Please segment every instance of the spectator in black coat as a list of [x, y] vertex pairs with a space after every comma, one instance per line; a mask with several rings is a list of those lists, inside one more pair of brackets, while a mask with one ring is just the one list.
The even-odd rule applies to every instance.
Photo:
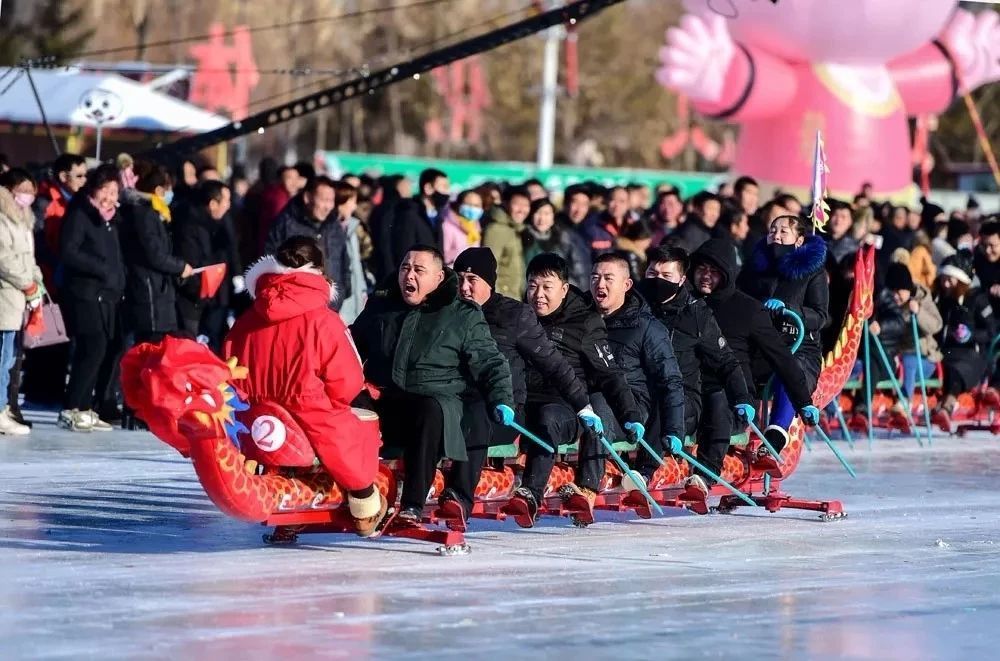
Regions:
[[[229, 187], [219, 181], [205, 181], [198, 185], [184, 209], [183, 215], [177, 219], [173, 237], [175, 255], [195, 269], [221, 263], [228, 264], [233, 250], [230, 235], [223, 222], [229, 210], [231, 200]], [[182, 281], [178, 291], [177, 304], [180, 326], [186, 332], [196, 335], [212, 329], [202, 322], [207, 308], [224, 309], [228, 301], [228, 289], [224, 286], [211, 298], [201, 298], [201, 278], [191, 277]], [[209, 337], [210, 344], [217, 347], [221, 344], [221, 337]]]
[[[462, 252], [455, 261], [454, 269], [459, 278], [459, 296], [480, 305], [494, 340], [510, 366], [517, 419], [523, 423], [527, 392], [525, 378], [526, 364], [537, 370], [553, 385], [560, 396], [576, 411], [591, 410], [587, 390], [565, 358], [547, 336], [531, 307], [494, 291], [497, 275], [497, 261], [489, 248], [471, 247]], [[508, 427], [491, 422], [488, 430], [467, 435], [468, 462], [452, 462], [452, 468], [445, 481], [450, 490], [444, 491], [443, 498], [457, 499], [468, 513], [489, 445], [511, 444], [518, 433]]]
[[720, 197], [712, 193], [704, 191], [695, 195], [692, 201], [692, 211], [687, 216], [683, 224], [670, 236], [668, 241], [670, 245], [682, 248], [690, 254], [707, 241], [712, 238], [712, 233], [721, 214], [722, 208]]
[[443, 212], [450, 200], [450, 186], [446, 173], [435, 169], [425, 169], [419, 177], [419, 191], [415, 197], [402, 199], [390, 213], [380, 221], [379, 242], [375, 245], [377, 262], [387, 268], [389, 272], [394, 272], [412, 245], [428, 245], [443, 250], [441, 221], [443, 220]]
[[59, 426], [74, 431], [108, 431], [113, 427], [94, 412], [95, 407], [106, 417], [118, 418], [116, 386], [119, 360], [123, 349], [121, 305], [126, 283], [126, 271], [119, 239], [117, 203], [119, 195], [118, 171], [113, 165], [102, 165], [88, 173], [87, 183], [74, 198], [65, 218], [60, 237], [60, 251], [64, 272], [62, 308], [68, 331], [75, 344], [63, 409], [58, 420]]
[[176, 303], [176, 280], [191, 276], [192, 267], [173, 254], [168, 225], [171, 221], [170, 201], [172, 197], [172, 179], [164, 167], [139, 162], [137, 166], [136, 200], [120, 208], [121, 216], [120, 237], [127, 273], [124, 306], [125, 328], [134, 335], [136, 343], [160, 341], [165, 334], [178, 330]]
[[351, 263], [348, 251], [348, 238], [345, 230], [334, 212], [336, 205], [336, 182], [324, 176], [316, 176], [308, 182], [302, 194], [292, 199], [272, 224], [265, 245], [265, 254], [273, 254], [284, 241], [292, 237], [301, 236], [315, 239], [323, 251], [326, 274], [336, 284], [339, 293], [336, 301], [330, 305], [339, 310], [341, 302], [352, 295]]
[[765, 383], [772, 373], [782, 382], [793, 405], [800, 411], [811, 406], [811, 391], [805, 372], [793, 356], [784, 336], [773, 326], [771, 314], [762, 303], [745, 293], [737, 290], [735, 286], [737, 271], [730, 247], [723, 241], [714, 239], [707, 242], [692, 255], [689, 275], [695, 295], [706, 300], [712, 309], [723, 335], [742, 366], [746, 385]]
[[[653, 313], [670, 330], [672, 346], [682, 375], [684, 390], [685, 433], [691, 437], [697, 433], [698, 455], [719, 468], [728, 449], [733, 424], [730, 409], [754, 406], [739, 361], [722, 334], [713, 312], [704, 299], [694, 297], [686, 286], [689, 258], [683, 249], [662, 247], [652, 253], [645, 279], [639, 283], [638, 289], [650, 305]], [[643, 459], [638, 469], [647, 480], [656, 469], [656, 464]]]

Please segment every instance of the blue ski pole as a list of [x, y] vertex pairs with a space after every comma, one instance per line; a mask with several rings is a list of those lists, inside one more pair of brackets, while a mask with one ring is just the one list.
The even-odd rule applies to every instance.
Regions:
[[933, 431], [930, 416], [923, 364], [923, 358], [920, 346], [920, 340], [918, 326], [917, 315], [911, 313], [911, 322], [915, 352], [916, 352], [918, 377], [920, 382], [922, 401], [925, 423], [927, 431], [928, 446], [932, 445], [933, 439]]
[[[909, 404], [893, 371], [892, 365], [877, 335], [872, 335], [872, 340], [879, 354], [884, 367], [889, 376], [890, 381], [901, 403], [905, 403], [904, 410], [905, 417], [913, 429], [915, 426], [913, 420], [908, 409]], [[914, 434], [914, 437], [920, 447], [924, 446], [918, 435]]]
[[855, 472], [851, 465], [843, 456], [835, 446], [825, 432], [817, 425], [817, 426], [813, 428], [816, 433], [829, 447], [843, 466], [851, 476], [853, 478], [857, 477]]
[[761, 440], [765, 447], [772, 456], [780, 465], [781, 459], [779, 454], [766, 438], [762, 431], [756, 426], [754, 422], [750, 420], [745, 421], [750, 428]]
[[[603, 432], [591, 428], [614, 461], [624, 475], [631, 475], [631, 470], [629, 467], [614, 449], [613, 445], [609, 442]], [[634, 480], [635, 485], [657, 513], [662, 515], [664, 513], [660, 505], [655, 500], [643, 484], [641, 480]]]
[[872, 400], [871, 366], [870, 351], [870, 332], [867, 318], [864, 322], [864, 361], [865, 375], [864, 379], [866, 400], [866, 407], [869, 451], [873, 448], [874, 430], [873, 423]]
[[832, 402], [837, 419], [843, 433], [845, 439], [852, 450], [855, 448], [854, 441], [850, 431], [842, 409], [839, 404], [836, 395]]
[[548, 452], [555, 453], [555, 449], [550, 445], [520, 425], [516, 421], [512, 421], [508, 426], [535, 443]]

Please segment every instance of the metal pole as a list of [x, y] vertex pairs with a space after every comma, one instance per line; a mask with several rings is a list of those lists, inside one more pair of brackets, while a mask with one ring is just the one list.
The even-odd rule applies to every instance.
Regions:
[[26, 64], [23, 68], [29, 82], [47, 134], [52, 144], [56, 157], [60, 156], [61, 152], [46, 115], [43, 105], [32, 77], [29, 64]]
[[102, 122], [98, 121], [96, 128], [96, 152], [95, 156], [96, 160], [100, 161], [101, 156], [102, 140]]
[[554, 160], [554, 144], [556, 109], [558, 86], [559, 44], [561, 36], [560, 32], [562, 28], [558, 25], [548, 29], [546, 33], [543, 60], [543, 74], [538, 136], [537, 167], [542, 170], [551, 168]]

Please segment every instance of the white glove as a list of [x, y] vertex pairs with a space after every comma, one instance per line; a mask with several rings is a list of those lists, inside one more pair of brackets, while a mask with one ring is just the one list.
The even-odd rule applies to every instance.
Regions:
[[232, 278], [232, 284], [234, 289], [234, 293], [240, 294], [246, 291], [245, 277], [241, 275], [237, 275]]
[[656, 79], [663, 85], [687, 95], [693, 99], [713, 103], [721, 100], [727, 71], [736, 51], [735, 45], [729, 33], [725, 18], [715, 14], [706, 18], [689, 14], [683, 16], [678, 27], [669, 28], [666, 33], [666, 45], [660, 49], [659, 56], [662, 66], [656, 73]]

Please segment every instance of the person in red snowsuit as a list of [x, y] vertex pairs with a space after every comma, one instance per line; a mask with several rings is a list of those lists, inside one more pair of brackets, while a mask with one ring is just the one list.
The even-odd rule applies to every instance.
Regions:
[[329, 306], [337, 290], [324, 276], [322, 252], [312, 238], [296, 237], [283, 242], [274, 255], [263, 258], [246, 272], [246, 287], [255, 299], [252, 308], [239, 318], [224, 341], [224, 356], [234, 357], [249, 370], [248, 376], [234, 384], [244, 392], [251, 407], [263, 404], [280, 406], [297, 424], [336, 483], [348, 493], [348, 502], [359, 536], [373, 536], [386, 514], [387, 500], [372, 486], [378, 469], [379, 434], [353, 414], [350, 403], [361, 391], [364, 381], [362, 365], [345, 324]]

